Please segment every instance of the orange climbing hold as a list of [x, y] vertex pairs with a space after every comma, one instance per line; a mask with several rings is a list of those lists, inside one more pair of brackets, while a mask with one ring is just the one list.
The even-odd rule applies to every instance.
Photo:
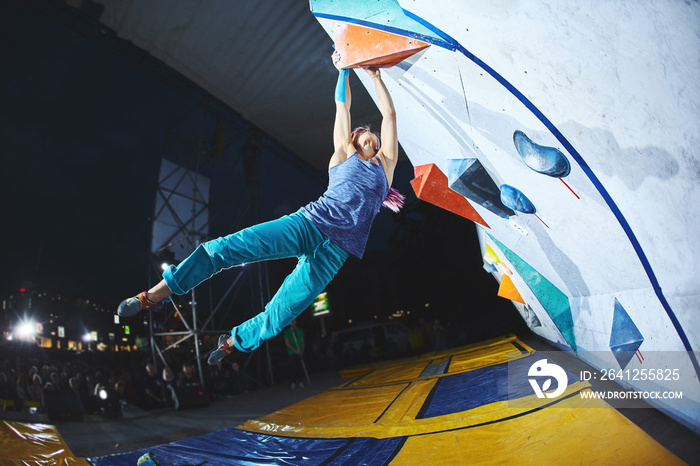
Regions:
[[465, 197], [450, 189], [448, 185], [448, 179], [435, 164], [427, 164], [413, 168], [416, 178], [411, 180], [411, 184], [418, 198], [450, 211], [484, 226], [490, 228], [487, 224]]
[[503, 275], [501, 281], [498, 292], [498, 296], [501, 297], [524, 304], [526, 303], [515, 286], [511, 278], [507, 275]]
[[341, 63], [341, 68], [356, 68], [366, 66], [372, 66], [382, 68], [388, 68], [393, 66], [427, 47], [431, 44], [416, 39], [357, 25], [337, 21], [334, 25], [334, 38], [336, 50], [340, 52], [342, 58]]

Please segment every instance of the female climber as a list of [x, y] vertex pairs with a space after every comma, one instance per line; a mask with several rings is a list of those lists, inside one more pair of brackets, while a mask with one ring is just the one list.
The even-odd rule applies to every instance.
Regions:
[[245, 263], [297, 256], [298, 263], [262, 312], [232, 329], [229, 334], [219, 337], [218, 346], [209, 355], [208, 364], [215, 365], [235, 349], [250, 353], [264, 341], [277, 335], [311, 304], [333, 278], [349, 256], [362, 257], [373, 220], [383, 204], [397, 211], [404, 198], [390, 187], [398, 157], [398, 146], [396, 116], [393, 102], [377, 68], [365, 68], [373, 83], [382, 117], [381, 138], [364, 126], [351, 131], [349, 72], [340, 68], [340, 54], [336, 51], [331, 58], [339, 73], [335, 95], [336, 109], [333, 133], [334, 150], [329, 163], [329, 182], [327, 190], [319, 199], [284, 217], [247, 228], [233, 234], [203, 243], [184, 261], [165, 270], [162, 280], [152, 288], [122, 302], [118, 309], [119, 316], [131, 316], [153, 307], [171, 294], [184, 294], [221, 270]]

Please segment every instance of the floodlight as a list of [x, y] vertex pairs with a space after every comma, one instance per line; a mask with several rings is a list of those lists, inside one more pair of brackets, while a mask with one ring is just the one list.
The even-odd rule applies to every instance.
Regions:
[[20, 323], [16, 330], [16, 331], [20, 337], [30, 337], [34, 335], [36, 327], [34, 322], [28, 321]]

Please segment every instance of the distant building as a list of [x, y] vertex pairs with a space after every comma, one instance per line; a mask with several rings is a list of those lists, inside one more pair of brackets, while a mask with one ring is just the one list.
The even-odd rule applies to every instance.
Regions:
[[127, 322], [121, 322], [112, 308], [90, 300], [33, 289], [21, 288], [16, 293], [1, 298], [0, 321], [0, 335], [4, 341], [22, 341], [34, 343], [41, 347], [80, 351], [134, 351], [145, 346], [149, 335], [148, 323], [144, 319], [132, 318]]

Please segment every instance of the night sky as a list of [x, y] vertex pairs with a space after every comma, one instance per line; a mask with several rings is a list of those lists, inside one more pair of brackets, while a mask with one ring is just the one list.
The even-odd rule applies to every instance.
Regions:
[[3, 229], [2, 288], [5, 293], [33, 283], [47, 289], [80, 294], [94, 298], [112, 299], [131, 282], [123, 277], [141, 277], [147, 268], [146, 256], [150, 232], [149, 219], [167, 115], [180, 113], [186, 103], [172, 92], [106, 52], [97, 45], [36, 12], [13, 1], [2, 1], [0, 18], [2, 71], [0, 77], [2, 96], [0, 107], [1, 185], [3, 202]]
[[[0, 190], [3, 210], [0, 291], [4, 297], [25, 286], [89, 298], [115, 306], [122, 299], [143, 289], [147, 286], [153, 205], [161, 156], [172, 149], [163, 141], [175, 123], [179, 134], [195, 139], [209, 134], [217, 123], [181, 94], [97, 44], [16, 0], [0, 0], [0, 165]], [[413, 169], [406, 160], [397, 169], [395, 186], [409, 197], [404, 216], [381, 212], [375, 224], [365, 260], [350, 260], [333, 283], [337, 299], [345, 300], [349, 309], [364, 308], [368, 314], [413, 300], [414, 308], [421, 309], [424, 300], [443, 298], [443, 314], [466, 325], [491, 325], [507, 331], [517, 313], [508, 301], [496, 297], [497, 283], [483, 268], [473, 223], [417, 200], [409, 184]], [[292, 170], [282, 162], [262, 158], [264, 218], [272, 218], [295, 210], [321, 194], [326, 186]], [[372, 295], [372, 286], [358, 293], [356, 288], [364, 286], [363, 276], [379, 282], [384, 275], [395, 278], [386, 302]], [[216, 236], [231, 232], [230, 214], [220, 212], [213, 226]], [[245, 185], [242, 171], [234, 168], [228, 188]], [[222, 191], [217, 200], [234, 211], [241, 208]], [[281, 271], [272, 269], [272, 282], [284, 276], [284, 264]]]

